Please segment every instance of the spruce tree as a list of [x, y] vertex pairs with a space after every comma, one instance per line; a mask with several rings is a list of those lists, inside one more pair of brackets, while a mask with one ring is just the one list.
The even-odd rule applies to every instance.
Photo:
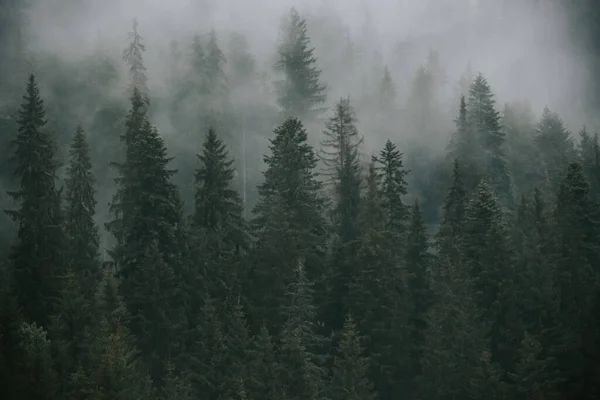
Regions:
[[205, 266], [201, 284], [210, 290], [211, 295], [220, 300], [237, 296], [240, 290], [239, 273], [238, 268], [242, 251], [248, 249], [249, 243], [248, 231], [243, 216], [243, 207], [241, 199], [237, 192], [231, 187], [235, 172], [233, 165], [233, 160], [229, 159], [228, 152], [222, 140], [218, 138], [214, 130], [210, 129], [203, 145], [202, 153], [198, 155], [200, 166], [195, 172], [195, 184], [196, 190], [195, 197], [194, 212], [191, 218], [191, 227], [194, 232], [194, 247]]
[[151, 383], [143, 368], [138, 350], [135, 345], [134, 338], [127, 327], [130, 317], [119, 293], [119, 284], [112, 270], [105, 269], [96, 294], [96, 313], [98, 317], [95, 325], [91, 355], [93, 363], [90, 373], [90, 391], [89, 396], [94, 399], [133, 399], [137, 400], [147, 399], [152, 393]]
[[579, 155], [588, 181], [590, 186], [591, 195], [600, 200], [600, 141], [597, 133], [590, 135], [584, 127], [580, 132]]
[[313, 297], [311, 284], [307, 279], [303, 266], [300, 262], [295, 268], [294, 277], [287, 289], [284, 302], [281, 306], [285, 322], [280, 334], [280, 344], [278, 348], [278, 361], [277, 375], [283, 389], [283, 399], [301, 398], [306, 399], [319, 399], [324, 397], [326, 388], [325, 383], [326, 373], [325, 366], [327, 361], [324, 356], [327, 349], [327, 340], [317, 333], [316, 309], [313, 303]]
[[280, 382], [277, 377], [277, 359], [273, 339], [266, 328], [262, 327], [259, 332], [254, 338], [253, 343], [249, 352], [250, 359], [249, 363], [250, 379], [248, 385], [250, 394], [248, 398], [263, 398], [266, 400], [276, 400], [280, 398], [281, 392]]
[[407, 193], [407, 186], [406, 177], [409, 172], [404, 167], [402, 159], [403, 155], [397, 148], [395, 144], [388, 139], [384, 147], [381, 151], [379, 157], [373, 159], [378, 163], [378, 168], [382, 189], [381, 187], [386, 215], [386, 223], [387, 229], [397, 235], [401, 235], [405, 232], [407, 217], [408, 219], [408, 208], [402, 203], [402, 196]]
[[[286, 288], [293, 276], [293, 272], [300, 258], [304, 258], [307, 277], [313, 282], [323, 275], [323, 261], [326, 227], [323, 215], [324, 201], [319, 192], [322, 186], [316, 176], [317, 158], [313, 149], [307, 142], [307, 134], [301, 122], [295, 118], [289, 118], [280, 126], [275, 129], [275, 137], [270, 140], [271, 155], [264, 157], [267, 168], [264, 173], [265, 181], [258, 187], [259, 199], [254, 211], [256, 216], [252, 223], [257, 241], [254, 256], [255, 267], [252, 273], [253, 284], [260, 295], [255, 301], [255, 306], [263, 310], [258, 314], [271, 321], [277, 318], [276, 304], [280, 304]], [[268, 293], [263, 293], [263, 287], [270, 287]]]
[[333, 400], [373, 400], [377, 398], [372, 384], [369, 379], [369, 358], [364, 355], [365, 350], [362, 345], [360, 337], [355, 324], [351, 317], [347, 317], [345, 322], [344, 327], [333, 365], [332, 379], [329, 388], [329, 398]]
[[201, 165], [195, 172], [195, 209], [192, 218], [192, 227], [206, 229], [220, 238], [223, 242], [217, 242], [213, 244], [224, 250], [240, 250], [247, 246], [247, 240], [243, 217], [243, 208], [239, 194], [232, 187], [232, 182], [235, 176], [234, 161], [230, 159], [226, 146], [218, 137], [214, 129], [210, 129], [203, 144], [203, 152], [197, 155]]
[[460, 162], [463, 178], [464, 190], [470, 193], [475, 189], [484, 174], [482, 157], [481, 153], [477, 151], [473, 151], [474, 148], [480, 149], [480, 139], [476, 132], [469, 124], [467, 118], [467, 105], [464, 95], [460, 100], [459, 112], [458, 116], [454, 121], [456, 128], [448, 147], [448, 156], [456, 162]]
[[552, 112], [547, 108], [545, 108], [537, 127], [534, 139], [541, 159], [541, 166], [540, 177], [548, 182], [547, 189], [549, 193], [557, 193], [559, 185], [565, 170], [570, 162], [574, 161], [575, 157], [575, 151], [572, 138], [570, 134], [565, 128], [562, 120], [558, 114]]
[[459, 162], [455, 159], [453, 170], [453, 180], [452, 185], [449, 190], [443, 208], [443, 214], [439, 229], [436, 235], [436, 247], [439, 254], [453, 263], [458, 262], [461, 252], [463, 230], [464, 218], [468, 199], [463, 180], [463, 168]]
[[[585, 376], [593, 376], [596, 370], [593, 359], [598, 358], [598, 326], [593, 316], [597, 309], [598, 284], [599, 280], [597, 267], [600, 263], [600, 253], [599, 248], [600, 238], [599, 211], [598, 204], [592, 200], [582, 166], [578, 163], [570, 163], [561, 183], [556, 203], [554, 216], [556, 227], [555, 235], [557, 241], [555, 247], [558, 278], [556, 288], [560, 301], [559, 318], [566, 330], [566, 342], [558, 361], [564, 374], [566, 393], [572, 394], [581, 393], [599, 393], [597, 380]], [[590, 340], [582, 341], [583, 337], [596, 338]]]
[[326, 96], [326, 88], [320, 81], [320, 71], [316, 65], [317, 61], [307, 33], [306, 22], [293, 7], [282, 25], [281, 40], [278, 49], [278, 59], [275, 65], [275, 70], [283, 73], [284, 79], [277, 82], [278, 102], [286, 115], [300, 118], [310, 116], [316, 113], [320, 113], [323, 109], [317, 108], [325, 102]]
[[416, 200], [411, 210], [410, 221], [407, 234], [407, 238], [405, 258], [405, 266], [407, 274], [407, 288], [411, 301], [412, 308], [409, 322], [411, 331], [411, 345], [412, 349], [411, 360], [412, 367], [411, 371], [414, 377], [419, 375], [421, 359], [423, 351], [423, 340], [426, 327], [426, 316], [431, 303], [431, 296], [429, 285], [430, 279], [429, 275], [432, 257], [429, 253], [429, 246], [427, 234], [422, 218], [418, 202]]
[[513, 207], [513, 198], [510, 173], [506, 159], [505, 150], [505, 135], [501, 128], [499, 114], [495, 109], [495, 102], [490, 86], [482, 74], [478, 74], [470, 88], [467, 104], [467, 121], [469, 128], [473, 130], [481, 150], [470, 149], [474, 152], [479, 151], [483, 152], [482, 171], [489, 181], [491, 186], [502, 205], [509, 207]]
[[99, 252], [99, 235], [98, 228], [94, 220], [96, 204], [94, 187], [95, 181], [92, 171], [92, 167], [90, 155], [90, 149], [82, 126], [78, 125], [70, 150], [70, 162], [67, 172], [66, 186], [65, 231], [69, 244], [69, 252], [67, 258], [67, 262], [72, 271], [76, 273], [77, 279], [88, 299], [92, 299], [100, 277]]
[[138, 23], [137, 19], [134, 19], [132, 25], [132, 30], [128, 35], [130, 42], [127, 47], [123, 51], [123, 59], [128, 66], [131, 90], [135, 88], [140, 91], [144, 98], [147, 100], [148, 90], [147, 83], [146, 68], [143, 59], [143, 54], [146, 50], [143, 40], [138, 31]]
[[485, 182], [481, 182], [469, 203], [465, 214], [464, 237], [464, 262], [469, 271], [475, 295], [474, 299], [482, 314], [481, 323], [490, 327], [489, 339], [493, 362], [501, 362], [501, 367], [508, 368], [514, 359], [514, 350], [518, 343], [512, 343], [505, 333], [514, 326], [508, 325], [516, 322], [508, 318], [515, 310], [516, 305], [512, 302], [514, 268], [511, 255], [508, 233], [504, 217], [490, 186]]
[[19, 187], [17, 191], [7, 193], [20, 205], [18, 210], [7, 211], [17, 225], [17, 242], [12, 248], [10, 256], [14, 269], [15, 290], [19, 299], [19, 305], [26, 320], [45, 325], [52, 312], [54, 303], [58, 297], [59, 279], [64, 271], [64, 256], [65, 244], [60, 206], [60, 193], [56, 187], [56, 172], [59, 167], [59, 163], [56, 158], [56, 147], [53, 137], [47, 132], [44, 105], [34, 76], [30, 75], [18, 119], [19, 130], [14, 143], [15, 174], [19, 181]]
[[[131, 331], [143, 341], [142, 349], [146, 357], [158, 350], [155, 360], [152, 379], [156, 380], [166, 355], [161, 351], [175, 351], [175, 337], [163, 335], [174, 333], [173, 326], [164, 325], [173, 323], [181, 312], [182, 296], [180, 285], [184, 260], [182, 258], [183, 242], [181, 236], [181, 206], [177, 189], [170, 180], [175, 171], [168, 169], [170, 160], [163, 140], [148, 120], [145, 101], [141, 92], [134, 87], [132, 106], [127, 118], [126, 131], [122, 137], [126, 150], [125, 161], [117, 165], [119, 170], [118, 187], [111, 208], [115, 218], [107, 226], [116, 239], [116, 244], [112, 252], [113, 258], [118, 268], [122, 294], [132, 318]], [[161, 347], [156, 349], [153, 343]]]
[[334, 187], [335, 207], [334, 221], [338, 231], [337, 233], [342, 244], [348, 243], [357, 239], [359, 235], [358, 217], [360, 199], [361, 183], [361, 171], [359, 150], [363, 140], [357, 129], [355, 112], [348, 98], [342, 98], [336, 105], [334, 115], [329, 119], [323, 132], [324, 138], [321, 142], [321, 158], [325, 165], [326, 173]]

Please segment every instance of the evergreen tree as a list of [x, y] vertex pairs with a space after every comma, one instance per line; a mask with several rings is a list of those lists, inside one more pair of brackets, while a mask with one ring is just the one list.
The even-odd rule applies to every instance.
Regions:
[[539, 151], [542, 171], [540, 171], [541, 175], [548, 183], [547, 188], [550, 193], [556, 193], [565, 170], [570, 162], [574, 161], [575, 155], [575, 151], [572, 139], [569, 132], [565, 129], [562, 121], [558, 114], [552, 112], [546, 107], [536, 129], [535, 142]]
[[301, 263], [299, 263], [294, 272], [294, 279], [288, 287], [282, 309], [285, 322], [280, 335], [280, 344], [278, 350], [278, 361], [277, 375], [283, 389], [282, 399], [300, 398], [305, 399], [319, 399], [324, 397], [326, 372], [324, 355], [327, 340], [316, 333], [316, 310], [313, 302], [312, 289]]
[[70, 163], [67, 171], [66, 190], [65, 230], [69, 243], [68, 264], [77, 275], [77, 279], [88, 299], [92, 299], [100, 277], [99, 254], [99, 235], [98, 228], [94, 220], [96, 204], [94, 187], [95, 181], [92, 171], [92, 166], [90, 156], [90, 149], [82, 126], [78, 125], [70, 150]]
[[421, 135], [425, 135], [429, 133], [435, 105], [434, 102], [434, 89], [432, 76], [422, 64], [417, 70], [411, 86], [410, 91], [407, 108], [408, 113], [411, 117], [410, 121], [412, 129]]
[[15, 174], [19, 180], [19, 190], [7, 193], [20, 205], [18, 210], [7, 211], [17, 225], [17, 243], [13, 246], [10, 258], [14, 264], [15, 291], [19, 299], [19, 305], [26, 320], [38, 323], [43, 326], [47, 322], [58, 294], [60, 277], [64, 270], [64, 234], [62, 228], [62, 217], [60, 207], [60, 193], [56, 187], [56, 171], [60, 167], [55, 155], [56, 149], [53, 137], [47, 132], [44, 105], [34, 76], [30, 75], [23, 103], [19, 112], [19, 130], [14, 143]]
[[355, 324], [351, 317], [347, 317], [334, 361], [333, 368], [332, 379], [329, 389], [330, 393], [329, 398], [333, 400], [341, 399], [350, 400], [374, 400], [376, 396], [368, 375], [369, 369], [369, 358], [364, 356], [364, 350]]
[[467, 124], [477, 137], [480, 150], [471, 149], [472, 152], [482, 151], [483, 156], [482, 163], [483, 171], [501, 204], [507, 207], [512, 207], [513, 203], [510, 172], [506, 160], [504, 145], [505, 141], [505, 135], [501, 129], [499, 113], [495, 109], [495, 101], [489, 85], [483, 75], [479, 73], [470, 87], [467, 105]]
[[559, 317], [566, 330], [564, 348], [558, 359], [565, 378], [565, 391], [570, 395], [600, 393], [597, 380], [592, 378], [597, 371], [594, 361], [598, 356], [598, 326], [593, 316], [597, 311], [598, 276], [600, 232], [598, 204], [592, 201], [581, 163], [571, 163], [561, 183], [555, 209], [556, 261], [558, 277], [556, 288], [560, 299]]
[[277, 378], [277, 360], [273, 340], [266, 328], [262, 327], [259, 333], [254, 339], [250, 352], [250, 361], [249, 365], [250, 375], [250, 381], [248, 385], [250, 394], [248, 398], [263, 398], [266, 400], [276, 400], [280, 398], [281, 392], [280, 383]]
[[275, 70], [283, 73], [284, 77], [282, 81], [277, 82], [278, 102], [287, 116], [304, 117], [324, 111], [317, 107], [324, 103], [326, 98], [326, 87], [320, 83], [320, 71], [316, 66], [317, 59], [314, 55], [314, 48], [310, 47], [310, 40], [307, 33], [306, 21], [298, 13], [293, 7], [282, 25], [282, 37], [278, 49], [278, 59], [275, 65]]
[[[181, 207], [177, 188], [169, 181], [174, 172], [168, 169], [169, 160], [164, 142], [155, 128], [151, 126], [146, 113], [146, 104], [140, 91], [134, 88], [131, 108], [127, 120], [127, 129], [122, 138], [126, 148], [126, 155], [123, 163], [117, 164], [120, 175], [117, 180], [118, 189], [111, 207], [115, 217], [107, 226], [116, 239], [116, 245], [112, 254], [118, 269], [121, 280], [121, 290], [132, 319], [132, 333], [140, 338], [145, 357], [157, 350], [152, 377], [155, 381], [160, 375], [160, 367], [167, 354], [161, 353], [175, 351], [176, 341], [170, 334], [177, 332], [171, 324], [178, 318], [182, 304], [180, 283], [178, 277], [182, 277], [182, 266]], [[160, 349], [153, 347], [155, 343]]]
[[381, 190], [380, 189], [380, 179], [375, 160], [371, 160], [369, 164], [368, 171], [365, 184], [366, 188], [366, 192], [362, 199], [361, 204], [360, 223], [361, 221], [361, 231], [365, 234], [374, 231], [381, 231], [385, 228], [386, 222], [384, 207]]
[[407, 193], [407, 188], [406, 177], [409, 172], [404, 167], [402, 159], [403, 155], [391, 141], [387, 140], [385, 145], [378, 158], [373, 158], [378, 164], [378, 169], [382, 187], [382, 193], [386, 215], [387, 229], [396, 234], [403, 234], [405, 230], [405, 226], [408, 216], [408, 208], [402, 203], [402, 196]]
[[192, 228], [195, 232], [195, 239], [198, 256], [205, 265], [201, 282], [211, 294], [221, 301], [238, 294], [240, 289], [239, 273], [236, 269], [240, 260], [241, 251], [248, 249], [249, 239], [245, 222], [243, 218], [243, 206], [239, 194], [231, 187], [235, 172], [233, 166], [233, 160], [229, 160], [227, 150], [222, 141], [217, 136], [214, 130], [210, 129], [203, 145], [203, 152], [198, 155], [201, 164], [195, 173], [195, 210], [191, 222]]
[[20, 398], [31, 398], [49, 400], [54, 398], [58, 393], [58, 380], [52, 360], [51, 343], [47, 336], [47, 332], [41, 327], [35, 323], [22, 323], [19, 330], [19, 340], [18, 344], [21, 355], [19, 362], [18, 369], [14, 376], [21, 382], [20, 386], [21, 390], [19, 394]]
[[600, 142], [597, 133], [590, 135], [584, 127], [580, 133], [579, 155], [586, 175], [587, 181], [589, 182], [590, 186], [591, 195], [598, 199], [600, 198]]
[[239, 33], [233, 33], [230, 39], [228, 49], [228, 59], [229, 73], [232, 89], [246, 87], [253, 82], [256, 78], [257, 71], [256, 60], [254, 56], [249, 49], [249, 44], [245, 36]]
[[195, 173], [195, 209], [192, 219], [192, 227], [205, 229], [214, 233], [223, 241], [212, 243], [224, 250], [238, 250], [247, 246], [247, 240], [243, 217], [243, 207], [238, 193], [230, 187], [236, 171], [233, 166], [233, 160], [229, 159], [228, 151], [221, 139], [219, 139], [214, 129], [210, 129], [203, 145], [203, 152], [197, 156], [201, 164]]
[[502, 212], [498, 205], [489, 185], [483, 181], [470, 201], [465, 214], [464, 258], [465, 264], [469, 271], [472, 281], [476, 305], [481, 309], [482, 319], [479, 323], [490, 327], [489, 339], [492, 362], [500, 362], [503, 368], [508, 368], [514, 359], [514, 350], [518, 343], [511, 343], [511, 337], [506, 337], [506, 332], [515, 326], [508, 325], [516, 322], [508, 318], [514, 311], [516, 306], [512, 300], [514, 272], [508, 237], [508, 233]]
[[147, 100], [148, 90], [147, 83], [146, 68], [143, 61], [143, 54], [146, 50], [143, 40], [138, 31], [138, 23], [137, 19], [134, 19], [132, 25], [132, 30], [128, 35], [130, 42], [127, 47], [123, 51], [123, 59], [128, 66], [131, 89], [133, 91], [136, 87], [138, 91], [140, 91], [143, 97]]
[[464, 218], [468, 200], [463, 181], [463, 169], [457, 160], [455, 160], [453, 170], [453, 182], [448, 192], [443, 208], [442, 220], [436, 238], [436, 245], [438, 253], [452, 263], [456, 263], [460, 259], [461, 253], [462, 238], [464, 234]]
[[471, 284], [468, 272], [462, 263], [449, 263], [448, 260], [440, 259], [435, 267], [432, 287], [436, 302], [429, 311], [427, 318], [427, 330], [424, 341], [425, 349], [422, 364], [422, 373], [418, 381], [418, 398], [423, 400], [436, 399], [470, 399], [470, 380], [475, 374], [477, 360], [487, 349], [485, 326], [480, 323], [480, 312], [472, 296]]
[[359, 135], [356, 125], [356, 117], [349, 98], [343, 98], [336, 104], [335, 113], [329, 120], [323, 133], [325, 137], [321, 142], [321, 157], [326, 167], [326, 173], [334, 187], [335, 205], [335, 214], [334, 219], [340, 241], [345, 244], [357, 239], [359, 235], [359, 230], [357, 218], [359, 210], [361, 183], [361, 171], [359, 155], [359, 148], [363, 140]]
[[474, 148], [480, 149], [480, 140], [475, 130], [470, 127], [467, 118], [467, 107], [464, 95], [460, 100], [459, 115], [455, 120], [456, 130], [453, 134], [448, 149], [449, 157], [460, 162], [463, 178], [464, 190], [471, 193], [479, 183], [484, 172], [482, 168], [483, 161], [481, 159], [482, 155], [477, 151], [473, 151]]
[[505, 105], [502, 119], [502, 123], [506, 137], [507, 149], [507, 159], [515, 187], [518, 193], [525, 194], [529, 192], [533, 182], [539, 181], [540, 177], [539, 165], [542, 163], [534, 141], [536, 125], [533, 113], [529, 104], [514, 103]]
[[[258, 187], [259, 199], [254, 211], [256, 216], [253, 222], [256, 237], [255, 266], [252, 279], [259, 295], [254, 303], [260, 315], [268, 321], [277, 320], [276, 304], [281, 304], [286, 287], [290, 283], [299, 258], [304, 258], [308, 278], [313, 281], [320, 278], [323, 273], [322, 266], [326, 228], [323, 216], [324, 202], [320, 195], [321, 184], [316, 178], [316, 170], [317, 158], [313, 149], [307, 143], [307, 134], [301, 122], [295, 118], [289, 118], [282, 125], [275, 129], [275, 137], [270, 140], [271, 155], [264, 157], [267, 168], [264, 173], [265, 181]], [[261, 288], [270, 287], [267, 294]]]
[[411, 301], [412, 308], [409, 322], [411, 331], [411, 346], [412, 348], [411, 361], [412, 366], [411, 371], [414, 377], [419, 376], [421, 358], [423, 351], [423, 340], [426, 327], [426, 315], [430, 306], [432, 296], [429, 290], [429, 272], [431, 265], [431, 256], [428, 251], [429, 247], [427, 233], [422, 218], [417, 200], [411, 210], [411, 216], [408, 231], [405, 258], [405, 266], [407, 274], [407, 288]]

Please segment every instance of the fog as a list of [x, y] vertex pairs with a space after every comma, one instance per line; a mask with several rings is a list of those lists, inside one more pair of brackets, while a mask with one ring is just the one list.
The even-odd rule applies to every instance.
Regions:
[[[232, 30], [246, 35], [261, 67], [267, 69], [276, 46], [280, 18], [291, 6], [295, 6], [308, 21], [310, 34], [318, 54], [326, 54], [325, 44], [318, 41], [319, 30], [323, 31], [327, 23], [334, 23], [349, 31], [352, 38], [370, 52], [365, 55], [373, 67], [378, 61], [390, 65], [393, 76], [400, 86], [413, 77], [404, 73], [422, 63], [430, 47], [438, 51], [448, 79], [445, 89], [446, 97], [452, 93], [454, 83], [470, 61], [474, 71], [482, 72], [488, 79], [500, 102], [526, 98], [537, 112], [546, 105], [559, 111], [569, 122], [579, 117], [579, 91], [585, 83], [586, 75], [581, 58], [572, 54], [566, 25], [559, 11], [548, 0], [535, 7], [535, 1], [458, 0], [337, 0], [333, 1], [317, 0], [294, 1], [288, 0], [216, 0], [127, 0], [79, 1], [77, 7], [60, 6], [68, 2], [57, 0], [38, 1], [30, 17], [34, 47], [70, 59], [76, 59], [90, 52], [100, 44], [120, 52], [125, 45], [132, 18], [136, 17], [140, 24], [140, 32], [146, 41], [150, 86], [160, 86], [164, 79], [161, 73], [159, 51], [171, 42], [198, 32], [203, 33], [213, 28], [224, 38]], [[335, 82], [328, 82], [330, 89], [329, 101], [335, 101], [338, 94], [356, 91], [359, 81], [336, 87]], [[411, 40], [411, 50], [400, 55], [397, 44]], [[324, 78], [335, 73], [322, 64]], [[310, 29], [318, 20], [319, 27]], [[373, 55], [380, 54], [380, 61]]]

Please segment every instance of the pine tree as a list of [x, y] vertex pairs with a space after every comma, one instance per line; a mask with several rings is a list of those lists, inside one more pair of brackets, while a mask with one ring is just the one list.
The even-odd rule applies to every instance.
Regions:
[[495, 109], [495, 102], [489, 84], [482, 74], [478, 74], [470, 88], [467, 104], [467, 121], [469, 128], [473, 130], [478, 139], [481, 150], [470, 149], [471, 152], [483, 151], [483, 171], [501, 204], [507, 207], [512, 207], [513, 203], [510, 172], [506, 160], [504, 145], [505, 141], [505, 136], [501, 129], [499, 113]]
[[[145, 356], [150, 356], [153, 351], [158, 351], [154, 365], [152, 378], [157, 381], [159, 367], [167, 356], [161, 351], [174, 351], [175, 339], [171, 336], [165, 337], [166, 332], [174, 333], [173, 326], [164, 326], [178, 318], [182, 306], [181, 291], [179, 285], [183, 267], [181, 231], [181, 206], [177, 189], [170, 180], [175, 171], [168, 169], [170, 160], [163, 140], [148, 120], [146, 113], [146, 104], [140, 91], [134, 88], [131, 108], [127, 120], [127, 129], [122, 138], [126, 148], [125, 161], [119, 165], [118, 189], [111, 207], [115, 217], [107, 226], [116, 239], [116, 244], [112, 254], [118, 268], [122, 293], [132, 318], [132, 333], [146, 343], [141, 346]], [[152, 342], [161, 348], [154, 348]]]
[[435, 273], [431, 283], [436, 302], [429, 311], [427, 321], [427, 330], [424, 341], [424, 355], [422, 363], [422, 373], [418, 380], [418, 398], [425, 400], [444, 399], [448, 398], [463, 399], [470, 398], [470, 380], [474, 376], [477, 360], [487, 348], [485, 327], [480, 323], [480, 312], [472, 297], [471, 283], [464, 265], [460, 263], [449, 263], [448, 260], [440, 259], [434, 269]]
[[374, 400], [376, 397], [372, 384], [369, 379], [369, 359], [364, 354], [365, 349], [362, 347], [361, 340], [355, 324], [351, 317], [347, 317], [334, 361], [331, 383], [329, 387], [329, 398], [333, 400], [341, 399], [354, 400]]
[[411, 127], [421, 135], [425, 135], [429, 133], [434, 107], [434, 89], [432, 76], [422, 64], [417, 70], [411, 86], [407, 108], [408, 113], [411, 117]]
[[597, 133], [590, 135], [584, 127], [580, 133], [579, 155], [581, 160], [582, 165], [585, 171], [586, 177], [590, 185], [591, 195], [598, 199], [600, 198], [600, 142]]
[[33, 398], [47, 400], [53, 399], [58, 393], [59, 388], [57, 375], [53, 365], [52, 358], [51, 343], [47, 336], [47, 332], [41, 327], [35, 323], [22, 323], [19, 330], [19, 339], [18, 346], [21, 353], [17, 373], [13, 376], [20, 381], [21, 385], [20, 398]]
[[418, 202], [416, 201], [411, 210], [410, 223], [408, 229], [405, 259], [405, 266], [407, 274], [407, 288], [411, 301], [412, 308], [409, 322], [411, 331], [411, 341], [412, 351], [411, 358], [412, 366], [411, 370], [414, 377], [419, 376], [421, 358], [423, 351], [423, 339], [426, 328], [426, 315], [429, 309], [431, 301], [431, 295], [429, 285], [429, 271], [431, 267], [431, 256], [428, 251], [429, 247], [427, 233], [422, 218]]
[[191, 227], [194, 233], [198, 254], [205, 266], [200, 284], [210, 291], [211, 295], [222, 301], [237, 295], [240, 289], [239, 273], [236, 269], [240, 261], [241, 251], [248, 249], [249, 241], [246, 224], [243, 218], [243, 206], [239, 194], [231, 187], [235, 172], [233, 166], [233, 160], [229, 159], [226, 147], [216, 134], [214, 130], [210, 129], [203, 145], [203, 151], [198, 156], [201, 165], [195, 172], [195, 209], [191, 219]]
[[112, 270], [106, 269], [99, 284], [95, 302], [97, 319], [93, 336], [93, 343], [90, 357], [93, 363], [89, 376], [90, 386], [89, 398], [101, 400], [116, 399], [132, 399], [137, 400], [147, 399], [152, 393], [151, 383], [142, 366], [138, 350], [135, 345], [133, 337], [127, 327], [130, 317], [119, 293], [119, 284]]
[[195, 172], [195, 209], [192, 219], [192, 227], [205, 229], [214, 233], [222, 239], [222, 243], [213, 243], [224, 250], [238, 250], [247, 246], [247, 240], [243, 218], [243, 208], [239, 194], [231, 187], [235, 172], [233, 165], [234, 161], [230, 159], [225, 144], [218, 137], [214, 129], [210, 129], [203, 144], [203, 152], [197, 155], [201, 165]]
[[79, 373], [84, 373], [90, 369], [91, 337], [93, 322], [92, 316], [94, 312], [90, 297], [81, 286], [81, 282], [73, 272], [68, 272], [63, 280], [59, 299], [56, 306], [56, 311], [52, 318], [49, 332], [57, 362], [57, 368], [61, 385], [61, 391], [68, 393], [82, 389], [80, 385], [73, 386], [73, 378]]
[[465, 265], [469, 270], [473, 285], [476, 305], [481, 309], [482, 317], [481, 323], [490, 327], [490, 346], [493, 362], [500, 362], [503, 368], [508, 368], [514, 359], [514, 350], [518, 343], [511, 343], [510, 338], [504, 334], [514, 327], [506, 324], [514, 323], [508, 318], [514, 311], [516, 306], [512, 301], [513, 278], [514, 272], [507, 229], [503, 214], [499, 207], [490, 187], [486, 182], [482, 182], [477, 189], [469, 203], [465, 215], [464, 257]]
[[45, 127], [46, 123], [44, 105], [34, 76], [30, 75], [23, 103], [19, 112], [19, 130], [14, 143], [15, 174], [20, 181], [18, 191], [7, 193], [20, 205], [18, 210], [7, 211], [17, 225], [17, 242], [12, 248], [10, 258], [14, 264], [15, 291], [18, 295], [20, 307], [26, 320], [45, 325], [52, 312], [59, 288], [59, 278], [64, 270], [64, 234], [62, 228], [62, 217], [60, 207], [60, 193], [56, 187], [56, 171], [60, 167], [55, 155], [56, 149], [54, 140]]
[[480, 139], [476, 132], [469, 124], [467, 118], [467, 107], [464, 95], [460, 100], [459, 113], [454, 122], [456, 126], [456, 130], [453, 134], [452, 138], [448, 147], [448, 153], [449, 157], [460, 163], [463, 176], [464, 189], [470, 194], [479, 183], [484, 173], [483, 166], [482, 155], [477, 151], [473, 151], [474, 148], [480, 149]]
[[535, 138], [535, 142], [541, 158], [541, 169], [540, 174], [548, 183], [547, 189], [551, 193], [557, 193], [559, 185], [565, 170], [570, 162], [574, 161], [575, 155], [575, 151], [572, 139], [569, 132], [565, 128], [561, 118], [556, 114], [545, 108], [536, 129]]
[[365, 234], [374, 231], [382, 231], [385, 227], [386, 221], [382, 196], [380, 188], [380, 178], [375, 161], [371, 160], [369, 164], [368, 171], [365, 184], [366, 188], [366, 192], [362, 199], [361, 204], [360, 223], [361, 221], [361, 231]]
[[[566, 330], [565, 346], [558, 359], [565, 378], [565, 390], [570, 394], [599, 393], [597, 380], [593, 378], [596, 368], [592, 360], [598, 356], [598, 325], [592, 316], [597, 312], [598, 274], [597, 266], [600, 262], [600, 232], [598, 204], [590, 198], [589, 185], [586, 181], [581, 164], [571, 162], [561, 183], [557, 199], [554, 216], [556, 227], [555, 236], [557, 241], [555, 246], [558, 278], [556, 286], [560, 301], [559, 318]], [[587, 337], [596, 339], [583, 340]]]
[[335, 113], [329, 120], [323, 133], [325, 138], [321, 141], [321, 156], [326, 168], [326, 173], [334, 187], [335, 205], [335, 213], [334, 220], [338, 231], [337, 233], [342, 244], [348, 243], [357, 239], [359, 235], [359, 228], [357, 218], [359, 210], [361, 183], [361, 170], [359, 154], [359, 149], [363, 140], [356, 127], [356, 115], [349, 98], [343, 98], [336, 104]]
[[462, 236], [464, 233], [463, 227], [464, 223], [464, 217], [467, 205], [467, 195], [463, 181], [463, 168], [459, 162], [455, 159], [453, 170], [453, 182], [448, 192], [443, 208], [442, 220], [436, 238], [436, 245], [438, 253], [452, 263], [457, 263], [461, 255]]
[[408, 210], [402, 201], [402, 196], [407, 193], [407, 188], [406, 177], [409, 172], [404, 167], [402, 159], [403, 155], [391, 141], [387, 140], [385, 145], [378, 158], [373, 158], [378, 164], [378, 169], [382, 187], [382, 193], [386, 214], [387, 226], [388, 230], [398, 235], [404, 233], [406, 221], [408, 217]]
[[[304, 258], [308, 278], [313, 281], [319, 279], [323, 273], [322, 266], [326, 228], [323, 216], [324, 202], [319, 193], [322, 187], [316, 176], [317, 157], [312, 147], [307, 144], [307, 134], [301, 122], [295, 118], [289, 118], [280, 126], [275, 129], [275, 137], [270, 140], [271, 155], [264, 157], [267, 168], [264, 173], [265, 181], [258, 187], [259, 199], [254, 211], [256, 217], [253, 221], [254, 233], [257, 239], [256, 250], [254, 255], [256, 266], [253, 272], [253, 283], [261, 294], [254, 304], [261, 310], [262, 318], [277, 318], [277, 311], [272, 308], [282, 302], [283, 294], [293, 275], [298, 259]], [[268, 293], [263, 293], [263, 287], [270, 287]]]
[[241, 88], [253, 83], [256, 78], [257, 71], [256, 60], [254, 56], [249, 49], [249, 44], [245, 36], [239, 33], [233, 33], [231, 36], [228, 47], [228, 64], [230, 73], [228, 74], [231, 78], [231, 83], [232, 89]]
[[249, 398], [263, 398], [266, 400], [276, 400], [280, 398], [281, 392], [280, 383], [277, 378], [277, 362], [273, 339], [266, 328], [262, 327], [259, 332], [254, 338], [253, 345], [249, 353], [250, 357], [249, 368], [251, 375], [248, 384], [250, 394]]
[[99, 252], [99, 235], [98, 228], [94, 220], [96, 204], [94, 187], [95, 181], [92, 171], [92, 166], [90, 156], [90, 149], [82, 126], [78, 125], [70, 150], [70, 164], [67, 171], [66, 188], [65, 230], [69, 243], [68, 264], [77, 275], [77, 279], [87, 298], [92, 299], [100, 277]]
[[320, 83], [320, 71], [316, 66], [317, 59], [314, 55], [314, 48], [310, 47], [310, 40], [307, 33], [306, 21], [298, 13], [293, 7], [282, 25], [282, 38], [278, 48], [278, 59], [275, 65], [276, 70], [284, 73], [284, 80], [277, 82], [278, 102], [286, 115], [300, 118], [324, 111], [317, 107], [325, 102], [326, 96], [326, 87]]
[[147, 84], [146, 68], [143, 61], [143, 54], [146, 50], [143, 40], [138, 31], [138, 23], [137, 19], [134, 19], [132, 25], [132, 30], [129, 34], [130, 43], [123, 51], [123, 59], [126, 63], [129, 69], [129, 74], [131, 89], [137, 88], [141, 93], [147, 102], [148, 89]]
[[280, 335], [280, 344], [278, 350], [278, 364], [277, 373], [278, 379], [283, 388], [283, 399], [299, 398], [308, 399], [319, 399], [324, 397], [326, 373], [324, 353], [325, 355], [327, 340], [316, 333], [316, 309], [313, 303], [311, 283], [307, 280], [303, 266], [300, 262], [294, 272], [294, 279], [288, 286], [284, 302], [281, 307], [285, 322]]

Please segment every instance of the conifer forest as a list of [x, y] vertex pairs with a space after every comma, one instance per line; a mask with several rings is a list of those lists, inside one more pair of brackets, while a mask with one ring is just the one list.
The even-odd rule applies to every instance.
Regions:
[[330, 0], [1, 0], [0, 5], [0, 255], [0, 400], [600, 400], [600, 136], [600, 3], [592, 0]]

